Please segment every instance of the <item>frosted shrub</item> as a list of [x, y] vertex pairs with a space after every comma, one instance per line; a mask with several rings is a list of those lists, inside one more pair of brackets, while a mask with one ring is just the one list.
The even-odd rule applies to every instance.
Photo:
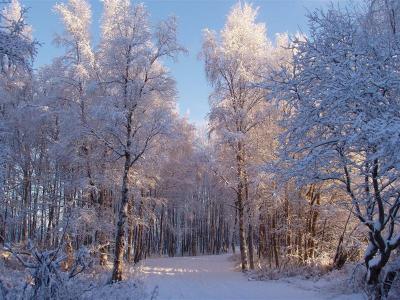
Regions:
[[[63, 244], [60, 244], [59, 247], [54, 250], [40, 250], [30, 242], [29, 243], [27, 251], [15, 250], [10, 245], [6, 246], [6, 250], [12, 253], [12, 254], [24, 267], [29, 272], [30, 276], [23, 289], [22, 296], [23, 299], [66, 299], [68, 294], [66, 287], [67, 282], [85, 270], [91, 263], [88, 251], [86, 249], [82, 249], [76, 252], [73, 265], [71, 267], [69, 272], [61, 272], [61, 263], [68, 257], [60, 250]], [[8, 294], [5, 289], [2, 294]]]

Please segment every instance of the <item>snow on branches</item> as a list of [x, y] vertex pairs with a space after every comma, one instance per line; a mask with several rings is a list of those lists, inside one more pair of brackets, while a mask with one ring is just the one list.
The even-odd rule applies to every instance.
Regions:
[[[391, 252], [400, 245], [400, 235], [398, 226], [400, 202], [400, 154], [400, 124], [399, 55], [400, 47], [398, 25], [393, 24], [392, 30], [388, 30], [378, 21], [384, 16], [391, 17], [382, 12], [377, 15], [372, 4], [367, 13], [354, 15], [348, 12], [332, 8], [325, 12], [316, 11], [309, 14], [310, 34], [306, 39], [295, 38], [291, 43], [293, 51], [293, 62], [291, 66], [282, 69], [273, 80], [272, 90], [286, 108], [286, 113], [282, 118], [282, 127], [286, 129], [281, 138], [281, 160], [287, 176], [296, 178], [299, 183], [306, 184], [324, 181], [333, 181], [345, 191], [353, 206], [355, 214], [369, 230], [369, 246], [365, 256], [365, 261], [369, 271], [367, 280], [371, 284], [377, 284], [380, 272], [389, 259]], [[387, 12], [398, 18], [400, 11], [399, 7], [390, 2], [391, 6]]]

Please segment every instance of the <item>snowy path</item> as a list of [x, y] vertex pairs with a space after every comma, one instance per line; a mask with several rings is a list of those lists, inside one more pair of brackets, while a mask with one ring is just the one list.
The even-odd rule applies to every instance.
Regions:
[[[316, 291], [304, 290], [287, 283], [280, 281], [249, 281], [242, 273], [234, 271], [233, 262], [229, 259], [230, 255], [216, 255], [212, 256], [184, 257], [148, 259], [144, 262], [142, 269], [145, 274], [145, 284], [152, 290], [158, 285], [158, 295], [157, 300], [178, 300], [182, 299], [199, 300], [254, 300], [261, 299], [266, 300], [295, 299], [295, 300], [332, 299], [332, 295], [328, 296]], [[350, 295], [339, 299], [352, 299]]]

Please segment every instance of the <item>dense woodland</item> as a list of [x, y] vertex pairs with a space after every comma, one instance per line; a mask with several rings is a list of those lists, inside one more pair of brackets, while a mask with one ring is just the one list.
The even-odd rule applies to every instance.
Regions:
[[165, 63], [178, 60], [186, 51], [177, 39], [178, 22], [173, 17], [152, 25], [145, 6], [126, 0], [104, 0], [100, 42], [93, 46], [90, 32], [91, 8], [87, 0], [69, 0], [53, 6], [64, 26], [64, 32], [54, 40], [65, 52], [50, 65], [33, 70], [34, 57], [41, 47], [27, 22], [30, 13], [15, 0], [2, 2], [0, 21], [0, 241], [5, 253], [11, 252], [29, 269], [30, 259], [26, 252], [46, 255], [57, 258], [61, 272], [74, 272], [85, 267], [80, 256], [84, 248], [96, 265], [113, 265], [110, 282], [123, 281], [125, 264], [135, 264], [147, 257], [216, 254], [230, 251], [240, 254], [241, 269], [283, 270], [308, 266], [329, 270], [341, 268], [347, 263], [363, 262], [366, 272], [365, 282], [371, 298], [385, 298], [400, 271], [399, 251], [400, 233], [400, 2], [395, 0], [366, 0], [354, 9], [332, 5], [328, 10], [309, 12], [309, 32], [268, 37], [265, 23], [257, 21], [257, 8], [241, 2], [233, 7], [221, 31], [203, 30], [203, 51], [198, 55], [204, 63], [205, 75], [213, 89], [209, 99], [210, 110], [207, 128], [197, 128], [177, 112], [175, 83]]

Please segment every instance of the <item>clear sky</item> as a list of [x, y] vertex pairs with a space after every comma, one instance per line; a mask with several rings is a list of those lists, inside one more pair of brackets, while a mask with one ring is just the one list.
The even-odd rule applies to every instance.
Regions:
[[[148, 8], [153, 23], [172, 15], [177, 16], [179, 24], [179, 40], [188, 50], [190, 54], [181, 56], [176, 64], [167, 64], [177, 82], [179, 111], [183, 115], [187, 114], [190, 121], [199, 124], [204, 123], [209, 109], [208, 104], [208, 96], [210, 92], [210, 88], [205, 78], [202, 60], [198, 60], [198, 54], [201, 49], [202, 29], [207, 28], [219, 30], [223, 27], [226, 16], [232, 6], [238, 1], [224, 0], [149, 0], [143, 1]], [[307, 20], [305, 16], [308, 10], [326, 7], [330, 2], [326, 0], [265, 0], [263, 1], [248, 1], [259, 8], [259, 21], [267, 24], [269, 38], [273, 39], [274, 35], [279, 32], [285, 32], [294, 33], [300, 29], [307, 33]], [[53, 58], [63, 53], [63, 49], [56, 48], [52, 42], [55, 32], [61, 33], [63, 28], [52, 8], [56, 2], [63, 2], [67, 0], [21, 0], [24, 6], [29, 7], [28, 21], [33, 27], [35, 37], [41, 44], [35, 66], [36, 67], [51, 63]], [[92, 33], [94, 43], [98, 42], [99, 32], [99, 26], [102, 8], [101, 0], [90, 0], [93, 12]]]

